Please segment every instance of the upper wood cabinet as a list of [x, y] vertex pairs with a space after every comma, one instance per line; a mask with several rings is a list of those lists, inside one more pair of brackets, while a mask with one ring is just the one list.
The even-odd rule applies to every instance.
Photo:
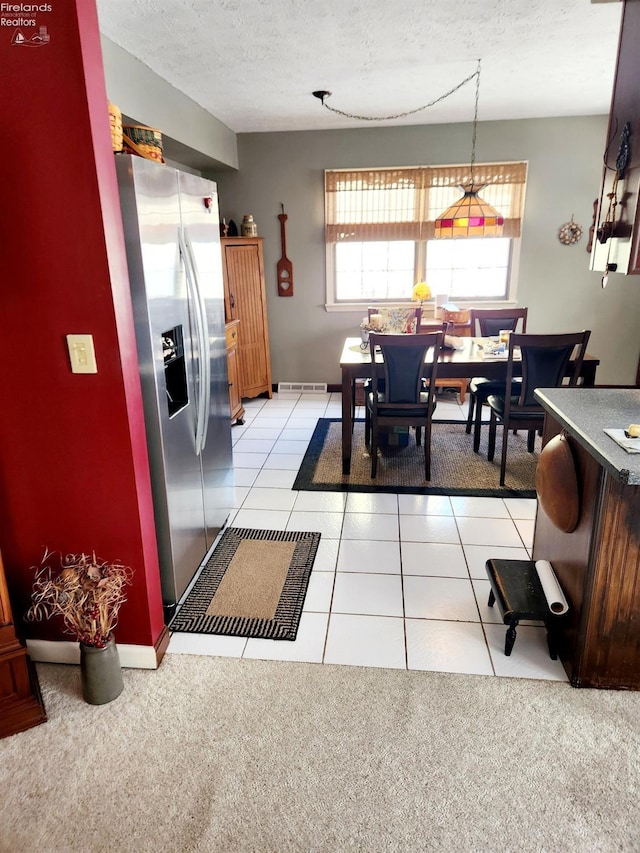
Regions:
[[637, 82], [640, 77], [640, 2], [626, 0], [624, 4], [615, 78], [607, 134], [602, 183], [591, 253], [591, 269], [605, 271], [608, 265], [616, 264], [615, 272], [626, 274], [640, 274], [640, 207], [638, 203], [640, 184], [640, 89]]
[[225, 309], [225, 321], [239, 320], [238, 333], [238, 365], [242, 398], [250, 398], [265, 393], [272, 397], [269, 337], [267, 320], [262, 238], [239, 238], [221, 238]]

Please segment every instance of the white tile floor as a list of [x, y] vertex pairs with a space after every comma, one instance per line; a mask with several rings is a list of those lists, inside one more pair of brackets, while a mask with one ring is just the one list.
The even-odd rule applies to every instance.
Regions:
[[[489, 588], [484, 562], [489, 558], [530, 559], [536, 500], [355, 493], [292, 491], [293, 482], [319, 417], [341, 418], [340, 394], [276, 394], [272, 399], [245, 400], [245, 425], [233, 427], [236, 504], [229, 526], [318, 531], [323, 534], [311, 576], [297, 637], [294, 642], [180, 633], [172, 634], [168, 652], [450, 672], [568, 681], [561, 663], [548, 657], [545, 628], [537, 624], [521, 624], [511, 657], [504, 656], [505, 627], [496, 608], [487, 607]], [[458, 405], [456, 397], [445, 394], [438, 400], [438, 419], [466, 419], [466, 406]]]

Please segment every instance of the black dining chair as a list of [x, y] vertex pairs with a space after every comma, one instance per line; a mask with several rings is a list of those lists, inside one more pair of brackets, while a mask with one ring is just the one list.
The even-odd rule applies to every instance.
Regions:
[[[484, 338], [497, 337], [501, 331], [506, 330], [513, 332], [518, 331], [526, 334], [528, 308], [495, 309], [472, 309], [470, 318], [471, 336]], [[470, 434], [473, 425], [473, 451], [478, 453], [480, 444], [482, 419], [482, 408], [490, 394], [504, 394], [505, 388], [505, 382], [501, 379], [490, 379], [483, 377], [473, 377], [469, 384], [469, 393], [468, 414], [465, 433]], [[521, 379], [515, 378], [512, 394], [518, 393], [518, 385]]]
[[512, 388], [514, 361], [514, 356], [518, 351], [521, 359], [522, 377], [517, 394], [491, 394], [486, 401], [491, 411], [488, 442], [488, 460], [494, 459], [497, 424], [501, 423], [503, 427], [500, 485], [505, 485], [505, 478], [509, 430], [526, 430], [528, 434], [528, 451], [533, 452], [536, 432], [541, 431], [544, 420], [544, 408], [534, 397], [534, 389], [559, 387], [568, 375], [568, 385], [573, 386], [577, 384], [590, 333], [589, 329], [581, 332], [562, 334], [510, 334], [505, 388]]
[[[443, 332], [409, 335], [369, 334], [372, 365], [372, 380], [365, 398], [365, 442], [370, 451], [371, 459], [371, 477], [376, 478], [380, 427], [391, 426], [407, 426], [416, 428], [416, 445], [420, 446], [424, 426], [424, 450], [425, 480], [431, 480], [431, 432], [432, 418], [436, 403], [435, 396], [435, 382], [439, 355], [443, 340]], [[377, 351], [381, 352], [382, 362], [376, 359]]]
[[[368, 314], [368, 320], [371, 321], [372, 315], [379, 315], [382, 328], [386, 334], [413, 334], [420, 330], [422, 307], [418, 306], [369, 306], [367, 310]], [[356, 396], [358, 380], [353, 379], [351, 389], [351, 403], [352, 427], [355, 422]], [[365, 396], [369, 389], [370, 381], [366, 379], [363, 383]]]

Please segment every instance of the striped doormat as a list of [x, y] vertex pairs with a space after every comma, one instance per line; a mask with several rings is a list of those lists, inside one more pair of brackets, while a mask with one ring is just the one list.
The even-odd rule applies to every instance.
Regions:
[[230, 527], [225, 532], [169, 626], [170, 631], [189, 633], [201, 633], [285, 640], [295, 640], [311, 571], [320, 540], [320, 533], [245, 529]]

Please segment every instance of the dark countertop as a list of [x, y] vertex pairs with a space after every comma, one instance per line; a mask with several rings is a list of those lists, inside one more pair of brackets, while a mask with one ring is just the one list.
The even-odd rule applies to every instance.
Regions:
[[563, 387], [550, 389], [539, 389], [535, 391], [535, 396], [543, 406], [565, 429], [581, 445], [611, 474], [620, 482], [630, 485], [640, 485], [640, 454], [629, 453], [617, 445], [613, 439], [603, 432], [604, 428], [625, 429], [632, 423], [640, 424], [640, 389]]

